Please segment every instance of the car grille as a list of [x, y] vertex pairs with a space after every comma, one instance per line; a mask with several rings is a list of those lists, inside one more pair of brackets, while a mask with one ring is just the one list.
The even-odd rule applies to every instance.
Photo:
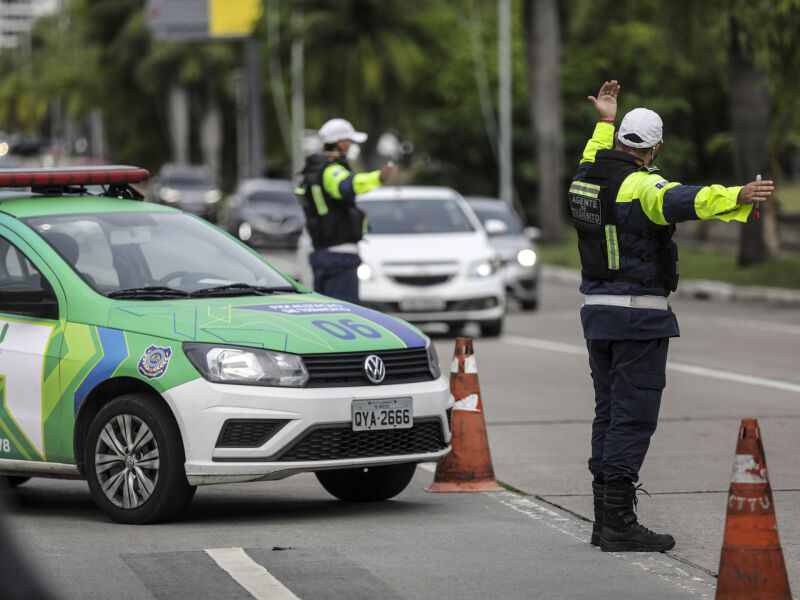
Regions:
[[361, 431], [353, 431], [351, 423], [344, 423], [311, 427], [288, 447], [269, 460], [283, 462], [320, 461], [431, 453], [447, 448], [441, 420], [435, 417], [421, 419], [415, 419], [413, 427], [408, 429]]
[[413, 286], [428, 286], [441, 284], [446, 282], [451, 279], [452, 275], [443, 275], [408, 276], [393, 276], [391, 277], [396, 283]]
[[408, 349], [345, 353], [311, 354], [302, 356], [310, 379], [305, 387], [335, 387], [371, 384], [365, 374], [363, 365], [367, 356], [374, 354], [380, 357], [384, 362], [386, 374], [383, 384], [420, 382], [433, 380], [429, 365], [426, 348], [410, 348]]
[[216, 447], [260, 447], [288, 422], [288, 420], [274, 419], [228, 419], [223, 425], [216, 443]]
[[[494, 308], [500, 304], [499, 298], [492, 296], [461, 300], [447, 301], [444, 311], [430, 311], [437, 313], [455, 311], [480, 310]], [[363, 306], [382, 312], [393, 313], [403, 313], [398, 302], [374, 302], [362, 301]]]

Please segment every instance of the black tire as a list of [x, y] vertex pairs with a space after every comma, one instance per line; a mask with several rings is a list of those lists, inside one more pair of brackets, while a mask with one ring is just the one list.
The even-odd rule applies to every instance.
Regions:
[[[127, 524], [144, 524], [170, 520], [179, 514], [190, 502], [196, 489], [188, 484], [184, 468], [184, 452], [180, 434], [171, 412], [155, 398], [145, 394], [135, 393], [117, 397], [104, 406], [93, 420], [88, 430], [85, 451], [86, 476], [92, 497], [97, 506], [115, 521]], [[113, 449], [108, 443], [120, 444]]]
[[349, 502], [370, 502], [386, 500], [399, 494], [408, 486], [414, 474], [416, 467], [416, 463], [402, 463], [400, 464], [373, 467], [319, 471], [315, 474], [322, 486], [332, 495], [341, 500]]
[[524, 300], [520, 301], [520, 306], [523, 311], [535, 311], [538, 307], [538, 299], [534, 299], [530, 300]]
[[499, 320], [492, 321], [480, 322], [479, 324], [481, 332], [482, 337], [497, 337], [502, 334], [503, 324], [503, 319], [497, 319]]
[[447, 324], [448, 334], [450, 335], [457, 336], [461, 334], [465, 324], [464, 322], [451, 322]]
[[2, 478], [8, 487], [15, 487], [29, 480], [31, 477], [21, 476], [2, 476]]

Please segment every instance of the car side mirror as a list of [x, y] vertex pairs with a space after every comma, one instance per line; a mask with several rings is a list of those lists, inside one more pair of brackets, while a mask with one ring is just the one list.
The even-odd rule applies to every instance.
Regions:
[[40, 285], [23, 282], [16, 282], [0, 286], [0, 312], [52, 319], [58, 319], [58, 302], [52, 289], [48, 284], [45, 288]]
[[524, 229], [524, 233], [526, 237], [532, 241], [538, 240], [541, 236], [541, 230], [537, 227], [529, 226]]
[[497, 219], [490, 219], [492, 218], [486, 220], [484, 224], [484, 228], [489, 236], [493, 236], [502, 235], [508, 232], [508, 227], [504, 221]]

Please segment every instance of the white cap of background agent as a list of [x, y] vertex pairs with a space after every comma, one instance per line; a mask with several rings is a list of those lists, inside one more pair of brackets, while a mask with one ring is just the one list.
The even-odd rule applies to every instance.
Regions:
[[335, 118], [329, 120], [323, 124], [319, 131], [319, 136], [323, 144], [335, 143], [341, 140], [349, 140], [356, 143], [363, 143], [368, 137], [366, 133], [357, 131], [349, 121], [339, 118]]
[[658, 114], [651, 110], [644, 108], [636, 108], [627, 113], [624, 117], [620, 125], [618, 133], [619, 140], [627, 146], [638, 148], [651, 148], [662, 141], [662, 121]]

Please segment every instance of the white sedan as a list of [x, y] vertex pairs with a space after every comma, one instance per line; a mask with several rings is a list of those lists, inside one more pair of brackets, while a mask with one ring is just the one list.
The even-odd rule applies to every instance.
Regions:
[[[451, 188], [416, 186], [385, 186], [358, 197], [357, 203], [367, 214], [369, 230], [358, 246], [362, 262], [359, 271], [361, 305], [396, 315], [415, 323], [444, 322], [453, 331], [460, 330], [466, 322], [478, 322], [483, 336], [496, 336], [501, 333], [506, 306], [505, 288], [497, 252], [491, 244], [478, 218], [460, 194]], [[306, 234], [301, 240], [298, 251], [298, 276], [305, 285], [312, 285], [312, 277], [308, 266], [309, 240]]]

